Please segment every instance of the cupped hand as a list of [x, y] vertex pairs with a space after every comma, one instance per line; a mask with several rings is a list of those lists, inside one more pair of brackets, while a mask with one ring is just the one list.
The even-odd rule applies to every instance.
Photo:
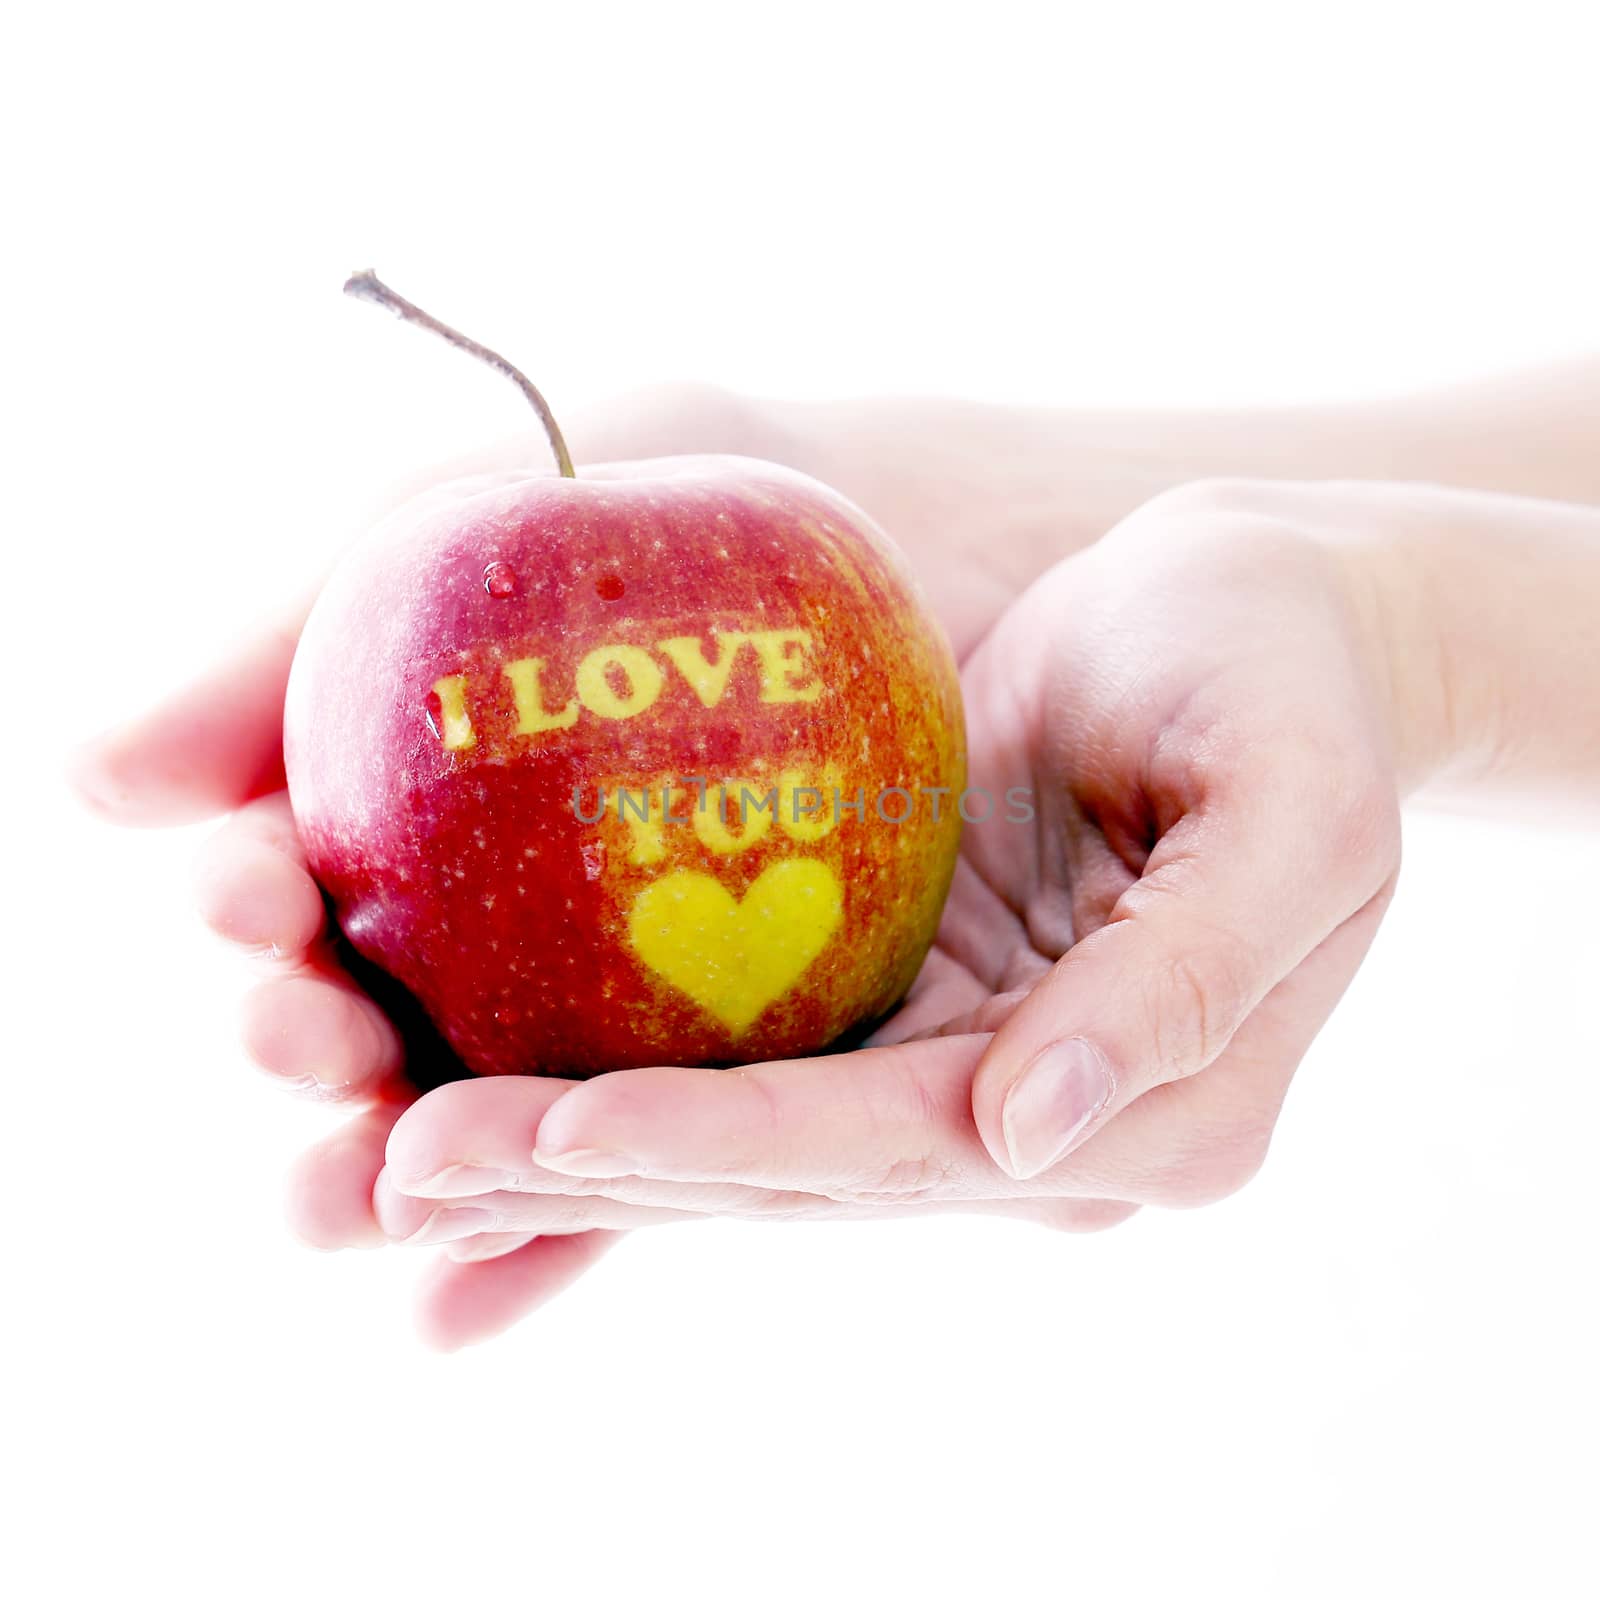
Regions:
[[[282, 736], [284, 683], [313, 591], [267, 622], [234, 656], [130, 726], [106, 734], [80, 753], [73, 776], [87, 802], [110, 821], [163, 826], [228, 815], [202, 852], [196, 880], [201, 913], [218, 934], [265, 962], [243, 1008], [243, 1039], [248, 1054], [285, 1086], [314, 1099], [347, 1104], [355, 1115], [301, 1157], [288, 1184], [293, 1226], [310, 1243], [327, 1248], [382, 1244], [390, 1231], [408, 1232], [403, 1200], [381, 1176], [389, 1130], [417, 1095], [460, 1072], [410, 998], [358, 957], [331, 923], [295, 832], [284, 783]], [[567, 434], [579, 462], [698, 452], [740, 453], [777, 460], [828, 480], [897, 531], [962, 653], [971, 648], [1023, 583], [1035, 518], [1024, 506], [1020, 528], [1000, 472], [1016, 473], [1018, 452], [995, 445], [1018, 422], [993, 409], [939, 402], [783, 407], [694, 386], [642, 392], [568, 420]], [[502, 1327], [572, 1279], [612, 1240], [619, 1220], [633, 1226], [683, 1209], [634, 1205], [551, 1210], [485, 1236], [459, 1218], [434, 1223], [424, 1239], [471, 1234], [428, 1282], [422, 1301], [423, 1328], [440, 1343], [457, 1344]], [[454, 494], [494, 473], [543, 463], [543, 441], [524, 437], [406, 484], [401, 496]], [[1082, 542], [1102, 530], [1092, 505], [1129, 489], [1101, 488], [1057, 531], [1061, 540]], [[942, 461], [944, 493], [930, 499], [926, 485], [929, 452]], [[566, 1086], [542, 1080], [523, 1108], [554, 1098]], [[984, 552], [998, 546], [1014, 552], [1007, 570], [993, 571]]]
[[[391, 1234], [473, 1256], [527, 1236], [717, 1215], [757, 1218], [872, 1218], [954, 1209], [1028, 1216], [1069, 1230], [1106, 1226], [1143, 1205], [1196, 1205], [1234, 1193], [1259, 1167], [1296, 1065], [1358, 968], [1393, 892], [1399, 861], [1398, 799], [1410, 759], [1394, 709], [1395, 643], [1336, 492], [1243, 484], [1195, 487], [1159, 497], [1094, 546], [1047, 571], [1005, 611], [963, 667], [971, 759], [970, 822], [938, 942], [905, 1006], [860, 1053], [723, 1070], [651, 1069], [606, 1075], [576, 1086], [507, 1078], [446, 1084], [407, 1110], [389, 1134], [377, 1216]], [[1001, 800], [1019, 790], [1031, 798], [1029, 822]]]

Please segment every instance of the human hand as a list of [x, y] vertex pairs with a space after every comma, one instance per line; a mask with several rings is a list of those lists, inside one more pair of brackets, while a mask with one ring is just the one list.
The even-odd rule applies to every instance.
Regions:
[[[385, 1239], [373, 1214], [373, 1192], [390, 1126], [419, 1092], [459, 1074], [459, 1067], [408, 995], [359, 958], [330, 922], [295, 833], [284, 784], [281, 739], [283, 691], [310, 594], [269, 621], [237, 655], [134, 725], [97, 741], [80, 759], [76, 776], [87, 799], [112, 821], [160, 825], [230, 815], [203, 851], [196, 880], [202, 914], [217, 933], [264, 962], [244, 1006], [246, 1053], [298, 1093], [347, 1106], [355, 1113], [342, 1128], [307, 1151], [289, 1180], [295, 1231], [321, 1247], [375, 1245]], [[1007, 422], [996, 409], [935, 402], [915, 406], [779, 407], [706, 388], [647, 391], [568, 422], [568, 432], [580, 461], [712, 450], [761, 456], [829, 477], [898, 526], [925, 583], [947, 598], [943, 615], [960, 645], [970, 649], [1020, 581], [985, 572], [984, 545], [1019, 546], [1007, 524], [1011, 499], [998, 475], [1018, 473], [1019, 448], [995, 449]], [[423, 1315], [448, 1342], [526, 1308], [578, 1272], [614, 1234], [588, 1231], [556, 1239], [548, 1226], [541, 1241], [490, 1268], [487, 1258], [524, 1241], [505, 1236], [462, 1243], [456, 1254], [481, 1258], [482, 1270], [447, 1268], [425, 1289]], [[407, 485], [406, 494], [447, 495], [541, 459], [544, 446], [521, 438]], [[928, 452], [943, 456], [949, 492], [936, 503], [923, 501]], [[1060, 538], [1090, 538], [1099, 528], [1082, 508]]]
[[[1132, 939], [1126, 928], [1183, 927], [1181, 916], [1154, 914], [1167, 902], [1203, 913], [1207, 905], [1239, 908], [1253, 891], [1268, 894], [1271, 863], [1284, 856], [1283, 817], [1330, 815], [1352, 834], [1356, 868], [1393, 859], [1392, 804], [1381, 800], [1376, 846], [1368, 836], [1360, 792], [1372, 779], [1369, 735], [1387, 721], [1389, 755], [1378, 791], [1409, 785], [1447, 765], [1475, 799], [1481, 789], [1592, 806], [1600, 760], [1594, 750], [1592, 708], [1580, 685], [1593, 682], [1594, 514], [1544, 501], [1401, 486], [1341, 484], [1299, 487], [1285, 484], [1196, 489], [1162, 500], [1118, 533], [1121, 575], [1100, 560], [1070, 563], [1013, 608], [981, 660], [967, 666], [969, 704], [991, 703], [1002, 715], [988, 746], [1004, 745], [1007, 714], [1016, 733], [1032, 727], [1022, 714], [1023, 687], [1040, 688], [1040, 673], [1022, 669], [1011, 686], [1004, 681], [1002, 639], [1026, 669], [1029, 641], [1017, 645], [1018, 626], [1054, 628], [1051, 598], [1072, 603], [1070, 626], [1084, 630], [1075, 653], [1051, 632], [1049, 658], [1063, 664], [1050, 679], [1051, 723], [1062, 737], [1056, 810], [1039, 813], [1064, 825], [1055, 847], [1042, 834], [1016, 856], [1016, 870], [994, 874], [993, 847], [974, 829], [948, 920], [948, 948], [934, 952], [909, 1006], [880, 1036], [891, 1047], [928, 1027], [951, 1037], [913, 1057], [903, 1048], [857, 1054], [835, 1104], [857, 1108], [837, 1124], [862, 1134], [875, 1106], [891, 1104], [898, 1079], [912, 1127], [950, 1131], [964, 1115], [959, 1090], [971, 1087], [971, 1127], [982, 1149], [1010, 1159], [1001, 1104], [1036, 1023], [1041, 1035], [1053, 1032], [1055, 1019], [1043, 995], [1069, 1027], [1078, 1001], [1094, 1017], [1087, 981], [1115, 940]], [[1311, 471], [1351, 477], [1401, 474], [1545, 492], [1538, 446], [1552, 438], [1545, 409], [1521, 399], [1488, 407], [1499, 439], [1519, 416], [1524, 452], [1485, 453], [1476, 424], [1464, 428], [1438, 396], [1396, 412], [1164, 419], [1141, 414], [1105, 419], [1062, 413], [1015, 413], [952, 402], [859, 402], [840, 406], [751, 404], [709, 391], [654, 392], [573, 423], [568, 430], [580, 459], [721, 449], [775, 458], [831, 482], [871, 511], [908, 550], [964, 660], [1049, 558], [1087, 544], [1123, 511], [1163, 487], [1227, 463], [1252, 462], [1275, 477], [1296, 479]], [[1229, 928], [1211, 965], [1144, 963], [1128, 969], [1141, 1004], [1164, 992], [1191, 994], [1190, 1031], [1206, 1043], [1198, 1052], [1154, 1010], [1145, 1017], [1146, 1029], [1158, 1043], [1157, 1074], [1170, 1072], [1209, 1054], [1210, 1041], [1226, 1038], [1226, 1048], [1200, 1074], [1162, 1079], [1129, 1106], [1139, 1074], [1118, 1077], [1112, 1098], [1075, 1137], [1079, 1146], [1042, 1176], [1047, 1188], [1061, 1171], [1095, 1177], [1088, 1156], [1114, 1154], [1113, 1133], [1147, 1124], [1175, 1139], [1180, 1154], [1153, 1175], [1149, 1198], [1169, 1203], [1198, 1200], [1236, 1185], [1260, 1156], [1292, 1060], [1353, 969], [1387, 896], [1386, 886], [1269, 992], [1241, 1027], [1227, 1032], [1253, 991], [1246, 985], [1227, 988], [1234, 1003], [1219, 1010], [1200, 977], [1260, 976], [1295, 948], [1281, 905], [1266, 904], [1262, 930]], [[280, 698], [303, 607], [270, 626], [221, 671], [135, 726], [96, 744], [79, 767], [80, 785], [95, 806], [120, 821], [177, 823], [262, 801], [256, 821], [278, 844], [259, 838], [239, 852], [221, 845], [203, 877], [210, 916], [245, 945], [278, 948], [284, 958], [320, 945], [320, 902], [270, 806], [281, 801]], [[1349, 602], [1348, 647], [1332, 651], [1329, 664], [1353, 670], [1336, 698], [1351, 712], [1339, 726], [1363, 729], [1357, 758], [1346, 763], [1338, 742], [1316, 749], [1327, 715], [1319, 685], [1305, 684], [1307, 712], [1287, 732], [1285, 775], [1330, 763], [1353, 779], [1325, 797], [1263, 788], [1259, 807], [1267, 873], [1216, 873], [1222, 850], [1237, 848], [1252, 808], [1221, 805], [1240, 785], [1213, 785], [1228, 763], [1231, 733], [1245, 772], [1271, 755], [1247, 744], [1251, 720], [1223, 717], [1223, 690], [1247, 692], [1252, 672], [1268, 685], [1280, 668], [1307, 657], [1299, 631], [1304, 592], [1281, 596], [1246, 569], [1234, 588], [1219, 592], [1216, 576], [1240, 565], [1234, 536], [1249, 531], [1278, 550], [1270, 570], [1287, 577], [1287, 532], [1300, 533], [1300, 567], [1320, 569], [1330, 615]], [[323, 1245], [376, 1242], [381, 1236], [370, 1199], [390, 1124], [411, 1093], [404, 1040], [368, 1034], [352, 1011], [311, 980], [299, 990], [324, 1040], [312, 1053], [327, 1070], [302, 1073], [294, 1066], [306, 1031], [289, 1024], [280, 1030], [288, 1076], [310, 1078], [310, 1092], [345, 1096], [372, 1109], [303, 1162], [293, 1186], [301, 1229]], [[440, 1179], [436, 1167], [470, 1163], [508, 1168], [518, 1185], [584, 1199], [607, 1191], [607, 1180], [573, 1178], [530, 1162], [527, 1132], [553, 1162], [562, 1119], [544, 1120], [545, 1105], [526, 1102], [523, 1122], [507, 1116], [508, 1140], [476, 1147], [473, 1135], [479, 1085], [448, 1085], [401, 1121], [389, 1146], [397, 1176], [433, 1198], [466, 1197], [483, 1183], [468, 1170]], [[446, 1249], [462, 1257], [509, 1249], [511, 1253], [458, 1278], [447, 1267], [424, 1294], [424, 1322], [444, 1342], [461, 1342], [499, 1327], [581, 1268], [610, 1233], [599, 1230], [540, 1239], [526, 1250], [515, 1248], [521, 1229], [495, 1235], [475, 1229]], [[742, 1169], [756, 1195], [746, 1210], [783, 1214], [785, 1192], [820, 1198], [810, 1190], [785, 1190], [777, 1176], [761, 1181], [762, 1165], [779, 1175], [784, 1161], [724, 1143], [713, 1120], [698, 1135], [720, 1149], [719, 1181]], [[1208, 754], [1164, 733], [1137, 759], [1153, 701], [1187, 663], [1201, 667], [1186, 713], [1173, 721], [1189, 742], [1214, 719], [1218, 737]], [[823, 1091], [827, 1062], [743, 1070], [761, 1092], [802, 1084]], [[1248, 1115], [1228, 1129], [1186, 1117], [1197, 1089], [1239, 1090], [1219, 1097]], [[407, 1232], [433, 1208], [402, 1197], [386, 1178], [379, 1199], [395, 1231]], [[481, 471], [526, 464], [533, 451], [522, 440], [457, 468]], [[1078, 730], [1054, 717], [1099, 704], [1098, 733], [1074, 756]], [[1311, 837], [1305, 858], [1288, 861], [1294, 892], [1289, 911], [1302, 909], [1304, 872], [1327, 856]], [[1371, 561], [1347, 559], [1368, 533], [1381, 530], [1394, 546]], [[1022, 899], [971, 903], [973, 884], [1011, 883]], [[1112, 1213], [1078, 1210], [1049, 1217], [1071, 1226], [1112, 1220]], [[920, 1193], [915, 1166], [900, 1169], [890, 1191]], [[856, 1149], [868, 1172], [883, 1156], [840, 1136], [840, 1150]], [[1124, 763], [1131, 763], [1131, 810], [1116, 803]], [[1082, 941], [1053, 969], [1049, 956], [1067, 934]], [[1136, 712], [1118, 738], [1116, 699], [1119, 692]], [[694, 1149], [661, 1152], [665, 1165], [693, 1165]], [[425, 1238], [463, 1229], [460, 1217], [431, 1223]], [[1127, 655], [1145, 648], [1158, 653], [1157, 663], [1143, 672]], [[1329, 616], [1306, 633], [1328, 654]], [[1025, 769], [1055, 770], [1031, 748], [1018, 759]], [[1222, 627], [1192, 631], [1197, 617], [1231, 620], [1232, 636]], [[688, 1193], [681, 1185], [657, 1210], [679, 1211]], [[1011, 1131], [1026, 1145], [1030, 1119], [1014, 1112]], [[971, 1196], [921, 1194], [925, 1204], [965, 1203]], [[601, 1079], [576, 1105], [595, 1112]], [[968, 921], [979, 947], [968, 953], [959, 930]], [[553, 1223], [572, 1225], [585, 1213], [571, 1206]], [[987, 932], [1007, 960], [983, 957]], [[1283, 720], [1281, 703], [1262, 729], [1264, 738]], [[1070, 665], [1077, 655], [1085, 690], [1074, 688]], [[1356, 717], [1363, 686], [1376, 705]], [[644, 1192], [634, 1191], [630, 1218], [639, 1220]], [[1210, 1163], [1193, 1161], [1197, 1141], [1212, 1153]], [[1102, 664], [1088, 644], [1097, 637], [1109, 654]], [[533, 1096], [532, 1086], [512, 1084], [500, 1092]], [[919, 1062], [917, 1082], [906, 1083], [904, 1064]], [[990, 1046], [988, 1030], [1017, 1013]], [[1036, 1188], [1021, 1198], [1036, 1210], [1042, 1193]], [[1041, 961], [1051, 976], [1029, 989]], [[1132, 899], [1113, 899], [1125, 875]], [[1280, 688], [1299, 681], [1304, 670], [1282, 676]], [[262, 1002], [262, 1021], [270, 1025], [275, 1006]], [[565, 1095], [568, 1086], [546, 1084], [548, 1095]], [[303, 977], [317, 979], [317, 964], [308, 960]], [[822, 1207], [830, 1215], [852, 1214], [850, 1207]], [[245, 845], [251, 828], [242, 824], [235, 841]], [[1261, 710], [1273, 709], [1274, 696], [1261, 694]], [[1224, 557], [1214, 573], [1207, 550]], [[322, 952], [338, 964], [337, 942]], [[975, 1160], [973, 1141], [956, 1141]]]
[[1295, 1067], [1362, 960], [1392, 893], [1399, 864], [1398, 795], [1432, 753], [1397, 722], [1394, 619], [1376, 600], [1347, 499], [1335, 491], [1227, 484], [1179, 491], [1151, 503], [1091, 549], [1051, 569], [1009, 608], [964, 666], [972, 793], [1030, 792], [1037, 814], [1028, 826], [996, 817], [970, 825], [938, 942], [903, 1010], [858, 1054], [729, 1069], [644, 1069], [567, 1085], [518, 1078], [460, 1082], [436, 1090], [401, 1116], [389, 1138], [377, 1215], [396, 1237], [453, 1240], [456, 1254], [498, 1249], [495, 1239], [583, 1227], [622, 1229], [681, 1217], [844, 1218], [955, 1209], [1028, 1216], [1069, 1230], [1109, 1225], [1143, 1204], [1195, 1205], [1232, 1193], [1258, 1169]]

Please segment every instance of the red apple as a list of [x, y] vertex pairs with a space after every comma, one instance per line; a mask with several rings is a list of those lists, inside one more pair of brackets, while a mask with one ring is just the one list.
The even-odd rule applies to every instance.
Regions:
[[336, 569], [313, 609], [293, 663], [284, 744], [292, 804], [312, 865], [354, 947], [412, 991], [464, 1064], [477, 1072], [583, 1075], [638, 1065], [728, 1063], [812, 1053], [887, 1012], [904, 994], [929, 948], [955, 863], [964, 757], [960, 693], [949, 647], [900, 555], [859, 510], [821, 484], [778, 466], [737, 457], [682, 457], [584, 468], [583, 476], [513, 474], [429, 496], [383, 521]]

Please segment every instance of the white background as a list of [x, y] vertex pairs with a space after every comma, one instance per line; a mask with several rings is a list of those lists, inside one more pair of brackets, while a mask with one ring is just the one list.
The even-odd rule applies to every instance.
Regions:
[[1600, 1122], [1596, 841], [1415, 818], [1398, 902], [1359, 983], [1302, 1070], [1265, 1175], [1235, 1201], [1074, 1241], [1022, 1226], [946, 1219], [873, 1228], [715, 1226], [643, 1236], [502, 1342], [447, 1359], [425, 1353], [408, 1327], [405, 1253], [320, 1257], [291, 1243], [278, 1221], [280, 1169], [330, 1117], [277, 1095], [239, 1059], [231, 1019], [246, 977], [190, 923], [184, 878], [197, 836], [113, 835], [78, 816], [55, 774], [62, 748], [176, 681], [341, 540], [354, 507], [399, 472], [522, 425], [509, 390], [337, 293], [344, 272], [364, 264], [526, 363], [559, 409], [653, 377], [700, 377], [780, 395], [930, 390], [1023, 400], [1210, 403], [1383, 391], [1596, 347], [1600, 279], [1592, 6], [589, 6], [38, 6], [6, 30], [5, 472], [7, 1189], [12, 1253], [5, 1442], [26, 1480], [1, 1557], [19, 1593], [691, 1594], [703, 1596], [1062, 1593], [1105, 1596], [1593, 1592], [1595, 1129]]

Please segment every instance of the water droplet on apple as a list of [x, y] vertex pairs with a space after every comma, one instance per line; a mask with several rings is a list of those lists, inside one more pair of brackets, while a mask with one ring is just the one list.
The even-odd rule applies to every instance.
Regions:
[[514, 1008], [507, 1006], [497, 1007], [493, 1013], [493, 1019], [496, 1024], [505, 1027], [515, 1026], [520, 1020], [520, 1012]]
[[607, 573], [596, 579], [595, 592], [601, 600], [611, 602], [620, 599], [626, 590], [623, 580], [614, 573]]
[[489, 564], [485, 569], [483, 575], [483, 583], [486, 593], [493, 598], [506, 598], [515, 596], [517, 592], [517, 582], [515, 574], [508, 563], [497, 561]]

